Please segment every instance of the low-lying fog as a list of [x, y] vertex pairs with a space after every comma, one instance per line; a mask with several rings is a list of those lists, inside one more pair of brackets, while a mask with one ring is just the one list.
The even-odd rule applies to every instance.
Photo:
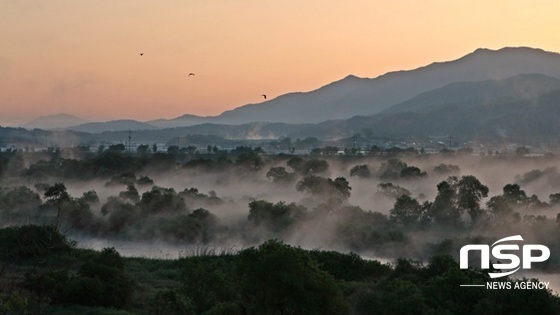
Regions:
[[[364, 257], [390, 261], [402, 255], [423, 260], [436, 253], [446, 253], [458, 257], [459, 247], [473, 238], [489, 241], [515, 234], [522, 234], [526, 239], [543, 242], [543, 233], [548, 233], [550, 243], [558, 243], [560, 227], [556, 221], [560, 203], [552, 203], [549, 196], [560, 192], [560, 158], [556, 157], [481, 156], [436, 154], [417, 156], [398, 156], [397, 159], [427, 174], [423, 176], [399, 177], [384, 177], [380, 175], [387, 166], [388, 157], [301, 157], [305, 160], [324, 159], [328, 162], [328, 169], [314, 175], [332, 179], [343, 176], [351, 189], [349, 198], [333, 199], [333, 190], [318, 195], [295, 189], [304, 175], [296, 175], [291, 181], [275, 182], [266, 174], [274, 167], [282, 167], [290, 173], [296, 173], [287, 164], [287, 159], [267, 159], [260, 170], [245, 170], [231, 167], [218, 170], [179, 168], [163, 172], [147, 167], [134, 175], [147, 176], [153, 180], [153, 185], [135, 185], [139, 196], [151, 191], [154, 185], [164, 188], [173, 188], [177, 194], [194, 187], [203, 198], [184, 199], [189, 213], [198, 208], [204, 208], [214, 215], [219, 228], [212, 230], [213, 235], [190, 242], [163, 235], [152, 227], [162, 223], [170, 226], [174, 223], [171, 215], [160, 212], [149, 222], [138, 225], [118, 225], [123, 231], [116, 233], [69, 229], [68, 234], [80, 247], [98, 249], [114, 247], [125, 256], [172, 259], [189, 255], [231, 253], [258, 244], [267, 238], [278, 238], [290, 244], [306, 248], [357, 252]], [[468, 230], [472, 223], [467, 213], [462, 214], [462, 228], [398, 224], [389, 226], [390, 215], [397, 197], [382, 193], [379, 184], [388, 183], [409, 191], [412, 198], [420, 205], [427, 201], [434, 202], [438, 193], [437, 185], [451, 176], [459, 178], [471, 174], [488, 187], [488, 194], [480, 199], [480, 208], [488, 211], [487, 202], [493, 197], [502, 195], [505, 184], [518, 184], [528, 198], [534, 195], [547, 207], [513, 207], [519, 214], [501, 222], [497, 218], [493, 226], [484, 225]], [[116, 220], [111, 210], [101, 210], [112, 196], [117, 196], [128, 188], [125, 184], [106, 185], [110, 177], [90, 181], [47, 179], [39, 180], [50, 183], [63, 181], [70, 195], [76, 198], [93, 189], [101, 200], [90, 208], [95, 217]], [[264, 200], [275, 205], [282, 202], [286, 205], [294, 204], [281, 226], [247, 224], [251, 201]], [[3, 179], [3, 186], [12, 186], [22, 183], [36, 191], [33, 185], [40, 181], [29, 179], [14, 180]], [[369, 177], [350, 176], [351, 170], [358, 165], [366, 165], [371, 173]], [[559, 247], [551, 249], [552, 270], [559, 270], [560, 253], [554, 251]], [[557, 275], [541, 274], [555, 289], [560, 290]], [[150, 233], [145, 233], [138, 227], [151, 227]], [[181, 228], [174, 227], [174, 233], [182, 234]], [[304, 215], [297, 206], [305, 207]], [[442, 165], [449, 167], [445, 169], [436, 169]], [[212, 197], [220, 202], [211, 202]]]

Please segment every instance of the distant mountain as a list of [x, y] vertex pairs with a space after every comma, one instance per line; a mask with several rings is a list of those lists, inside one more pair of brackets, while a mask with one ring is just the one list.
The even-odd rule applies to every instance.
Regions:
[[172, 119], [162, 119], [147, 121], [148, 124], [161, 128], [169, 128], [189, 126], [206, 123], [214, 119], [211, 117], [204, 117], [186, 114], [179, 117]]
[[[214, 117], [204, 117], [185, 115], [172, 119], [154, 120], [146, 123], [130, 120], [120, 120], [101, 123], [88, 123], [66, 128], [95, 134], [88, 138], [108, 142], [126, 139], [126, 133], [130, 130], [134, 131], [132, 137], [137, 143], [166, 142], [172, 138], [193, 135], [213, 135], [229, 139], [269, 139], [289, 136], [293, 139], [311, 137], [337, 139], [351, 137], [357, 133], [367, 134], [374, 137], [388, 137], [408, 139], [447, 135], [462, 139], [487, 138], [512, 140], [517, 139], [556, 139], [560, 130], [560, 54], [524, 47], [495, 50], [479, 49], [457, 60], [432, 64], [415, 70], [392, 72], [373, 79], [367, 79], [350, 76], [313, 91], [286, 94], [260, 104], [251, 104], [228, 111]], [[62, 122], [57, 122], [55, 127], [65, 126]]]
[[518, 48], [504, 48], [499, 50], [479, 49], [457, 60], [432, 64], [414, 70], [391, 72], [373, 79], [350, 76], [313, 91], [286, 94], [279, 97], [259, 104], [250, 104], [225, 112], [215, 118], [206, 118], [207, 122], [226, 124], [239, 124], [253, 122], [315, 123], [329, 120], [349, 118], [358, 115], [372, 115], [417, 96], [422, 93], [443, 87], [453, 82], [468, 82], [490, 80], [498, 80], [522, 74], [538, 73], [554, 78], [560, 79], [560, 54], [537, 49], [522, 47]]
[[73, 126], [84, 124], [89, 122], [89, 121], [75, 116], [63, 113], [59, 113], [59, 114], [43, 116], [37, 118], [29, 122], [19, 126], [26, 129], [42, 129], [46, 130], [53, 129], [62, 129]]
[[117, 131], [140, 130], [153, 130], [158, 128], [152, 125], [145, 123], [133, 120], [111, 120], [113, 121], [101, 122], [93, 122], [70, 127], [66, 128], [68, 130], [78, 131], [82, 132], [93, 133], [100, 133], [108, 131]]
[[501, 102], [516, 101], [535, 98], [541, 95], [558, 90], [560, 90], [560, 80], [540, 74], [523, 74], [505, 79], [497, 80], [490, 80], [475, 82], [466, 82], [452, 83], [438, 89], [423, 93], [409, 100], [391, 107], [382, 112], [385, 113], [419, 112], [429, 110], [437, 110], [437, 108], [454, 105], [468, 106], [475, 105], [490, 105]]
[[24, 128], [4, 127], [0, 127], [0, 150], [7, 148], [16, 148], [21, 149], [25, 147], [28, 148], [42, 148], [44, 149], [50, 147], [69, 147], [88, 142], [90, 134], [88, 134], [71, 131], [59, 130], [49, 130], [37, 129], [37, 128], [30, 130]]
[[[241, 139], [256, 140], [281, 138], [287, 136], [291, 133], [298, 132], [313, 126], [309, 124], [302, 124], [298, 125], [279, 123], [248, 123], [250, 124], [234, 125], [203, 124], [185, 127], [170, 128], [155, 130], [140, 130], [132, 132], [131, 137], [133, 143], [151, 143], [156, 142], [163, 143], [168, 142], [171, 138], [184, 137], [190, 135], [200, 135], [217, 136], [228, 140]], [[110, 142], [116, 139], [126, 139], [128, 135], [126, 131], [117, 131], [113, 132], [105, 132], [92, 135], [91, 139], [101, 142]], [[184, 143], [180, 145], [189, 145], [189, 143]]]
[[290, 134], [292, 138], [301, 137], [344, 138], [358, 133], [362, 134], [366, 133], [378, 138], [390, 138], [411, 141], [415, 139], [426, 139], [432, 136], [450, 136], [459, 141], [481, 140], [490, 141], [526, 142], [531, 143], [541, 141], [545, 142], [552, 141], [556, 143], [560, 128], [560, 89], [534, 98], [514, 101], [503, 101], [490, 104], [472, 103], [467, 106], [459, 104], [451, 104], [426, 107], [419, 111], [414, 111], [391, 113], [381, 113], [371, 116], [357, 116], [349, 119], [329, 121], [317, 124]]

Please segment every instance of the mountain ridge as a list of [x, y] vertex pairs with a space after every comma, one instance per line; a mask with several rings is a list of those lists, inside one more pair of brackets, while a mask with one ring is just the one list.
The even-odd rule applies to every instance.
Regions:
[[560, 80], [560, 54], [530, 47], [505, 47], [497, 50], [480, 48], [457, 59], [433, 63], [410, 70], [392, 71], [373, 78], [361, 78], [351, 74], [339, 80], [327, 84], [317, 89], [306, 92], [290, 92], [258, 104], [249, 104], [226, 111], [217, 116], [200, 116], [185, 114], [173, 119], [159, 119], [142, 122], [137, 121], [128, 127], [132, 130], [191, 126], [206, 123], [224, 125], [238, 125], [257, 122], [296, 124], [315, 124], [327, 121], [348, 119], [357, 116], [369, 116], [384, 112], [395, 106], [411, 100], [425, 93], [439, 89], [451, 84], [504, 79], [518, 75], [537, 74]]
[[64, 113], [58, 113], [56, 114], [40, 116], [26, 123], [16, 126], [27, 129], [42, 129], [46, 130], [53, 129], [61, 129], [82, 124], [91, 122], [90, 121], [70, 114]]
[[521, 74], [538, 73], [560, 79], [560, 54], [530, 47], [506, 47], [496, 50], [481, 48], [455, 60], [436, 62], [410, 70], [392, 71], [374, 78], [361, 78], [351, 75], [308, 92], [291, 92], [260, 104], [248, 104], [225, 112], [212, 118], [207, 122], [230, 124], [238, 124], [254, 122], [316, 123], [328, 120], [349, 118], [358, 115], [372, 115], [420, 94], [446, 85], [453, 82], [474, 81], [501, 79]]

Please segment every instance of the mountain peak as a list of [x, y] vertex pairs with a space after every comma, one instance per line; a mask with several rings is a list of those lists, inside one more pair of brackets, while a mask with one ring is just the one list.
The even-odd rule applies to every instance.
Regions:
[[471, 53], [463, 57], [463, 58], [471, 56], [489, 56], [509, 54], [547, 54], [555, 55], [559, 54], [555, 52], [546, 51], [540, 48], [536, 48], [525, 46], [511, 47], [513, 46], [509, 46], [498, 49], [478, 48]]
[[255, 121], [302, 123], [314, 123], [334, 119], [343, 119], [358, 115], [371, 115], [412, 98], [422, 93], [443, 87], [452, 82], [471, 82], [489, 80], [500, 80], [522, 74], [538, 73], [560, 80], [560, 54], [547, 52], [542, 49], [527, 47], [505, 47], [497, 50], [480, 48], [460, 58], [453, 60], [436, 62], [416, 69], [390, 72], [374, 78], [360, 78], [352, 74], [312, 91], [295, 94], [285, 94], [291, 97], [278, 97], [275, 102], [267, 102], [256, 105], [246, 105], [223, 113], [215, 118], [216, 122], [240, 124]]
[[41, 116], [36, 118], [29, 122], [18, 126], [27, 129], [33, 129], [37, 128], [42, 129], [52, 129], [65, 128], [82, 124], [90, 122], [89, 121], [79, 117], [70, 114], [64, 113], [57, 113], [57, 114]]

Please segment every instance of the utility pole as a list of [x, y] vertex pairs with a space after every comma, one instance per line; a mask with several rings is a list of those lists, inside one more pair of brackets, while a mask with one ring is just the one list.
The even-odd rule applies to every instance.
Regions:
[[130, 154], [131, 150], [131, 130], [129, 130], [128, 133], [128, 151]]

